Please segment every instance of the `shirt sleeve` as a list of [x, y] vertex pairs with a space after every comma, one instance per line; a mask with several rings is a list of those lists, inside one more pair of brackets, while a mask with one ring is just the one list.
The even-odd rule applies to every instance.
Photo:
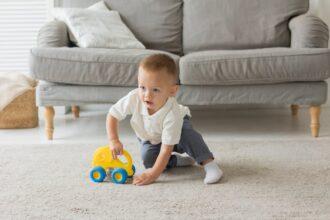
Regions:
[[162, 144], [171, 145], [175, 145], [179, 143], [181, 137], [181, 133], [183, 124], [183, 119], [180, 114], [176, 114], [172, 112], [171, 112], [169, 113], [168, 113], [163, 122], [162, 140]]
[[110, 114], [118, 120], [120, 121], [126, 118], [126, 116], [132, 114], [134, 110], [137, 103], [137, 90], [134, 90], [132, 91], [122, 98], [110, 108], [109, 113]]

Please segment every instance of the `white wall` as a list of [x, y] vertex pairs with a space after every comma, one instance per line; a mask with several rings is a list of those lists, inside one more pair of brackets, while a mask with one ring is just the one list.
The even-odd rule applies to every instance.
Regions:
[[[324, 22], [326, 22], [329, 27], [330, 27], [330, 0], [310, 0], [310, 11], [311, 13], [316, 15], [321, 18]], [[327, 80], [329, 86], [328, 93], [328, 99], [330, 98], [330, 79]], [[328, 100], [328, 102], [324, 105], [330, 107], [330, 101]]]

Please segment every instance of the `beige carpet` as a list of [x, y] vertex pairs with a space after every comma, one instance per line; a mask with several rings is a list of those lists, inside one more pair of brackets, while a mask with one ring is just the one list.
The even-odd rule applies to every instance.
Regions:
[[[224, 171], [224, 179], [217, 185], [205, 186], [202, 181], [204, 171], [198, 166], [187, 168], [176, 168], [162, 175], [157, 183], [149, 186], [139, 187], [130, 184], [122, 185], [117, 185], [107, 182], [99, 184], [92, 183], [89, 179], [90, 162], [93, 150], [98, 146], [93, 144], [59, 145], [54, 144], [44, 145], [0, 146], [0, 219], [138, 219], [296, 219], [330, 219], [330, 139], [320, 138], [306, 141], [234, 142], [208, 142], [215, 154]], [[141, 172], [141, 164], [138, 148], [135, 143], [125, 143], [136, 161], [136, 165]]]

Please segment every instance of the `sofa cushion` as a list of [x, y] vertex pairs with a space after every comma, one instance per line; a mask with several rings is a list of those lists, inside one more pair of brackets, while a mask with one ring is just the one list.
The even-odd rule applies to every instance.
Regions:
[[179, 58], [178, 56], [165, 52], [153, 50], [137, 49], [111, 49], [89, 48], [74, 48], [62, 47], [60, 48], [35, 48], [31, 49], [30, 62], [30, 70], [32, 75], [37, 79], [60, 83], [87, 85], [102, 85], [125, 86], [137, 86], [137, 75], [139, 62], [146, 56], [157, 53], [165, 53], [171, 56], [178, 65]]
[[197, 52], [186, 55], [180, 59], [180, 78], [181, 84], [188, 85], [224, 85], [247, 84], [261, 84], [282, 82], [303, 81], [316, 81], [323, 80], [330, 77], [330, 49], [312, 49], [308, 48], [302, 49], [280, 48], [268, 48], [266, 49], [236, 50], [221, 50]]
[[309, 0], [215, 0], [184, 0], [183, 11], [183, 50], [185, 54], [189, 52], [212, 49], [248, 49], [270, 47], [284, 47], [290, 45], [290, 32], [288, 27], [288, 23], [291, 17], [307, 12], [309, 7]]
[[109, 0], [105, 0], [106, 3], [111, 9], [119, 12], [124, 22], [141, 42], [149, 49], [163, 50], [177, 54], [182, 54], [182, 0]]
[[[179, 103], [185, 105], [207, 105], [230, 104], [287, 104], [310, 105], [320, 105], [325, 103], [327, 99], [327, 83], [323, 81], [319, 82], [299, 82], [281, 83], [266, 85], [252, 85], [214, 86], [181, 86], [176, 96]], [[103, 104], [114, 103], [136, 87], [93, 86], [81, 85], [74, 86], [66, 84], [52, 83], [40, 81], [37, 88], [37, 95], [36, 100], [38, 106], [74, 105], [93, 104]]]
[[[65, 17], [67, 16], [64, 14], [73, 10], [75, 10], [78, 8], [67, 8], [55, 7], [51, 12], [53, 16], [56, 20], [65, 22]], [[88, 10], [97, 11], [109, 11], [109, 8], [105, 5], [104, 1], [100, 1], [96, 3], [87, 8]], [[77, 40], [70, 29], [70, 28], [68, 30], [69, 34], [69, 38], [76, 46], [78, 42]], [[79, 8], [83, 7], [81, 6], [83, 5], [79, 5]], [[84, 1], [79, 2], [82, 4]], [[64, 3], [63, 1], [62, 3]]]
[[141, 49], [145, 49], [144, 45], [136, 39], [134, 35], [127, 27], [123, 22], [118, 12], [116, 11], [103, 10], [97, 11], [89, 9], [71, 8], [69, 9], [57, 8], [58, 15], [57, 19], [65, 22], [69, 29], [72, 34], [77, 41], [77, 46], [84, 48], [102, 48]]

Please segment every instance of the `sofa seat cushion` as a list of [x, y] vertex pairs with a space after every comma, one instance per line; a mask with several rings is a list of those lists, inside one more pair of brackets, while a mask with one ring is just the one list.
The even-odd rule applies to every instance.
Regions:
[[330, 76], [330, 49], [312, 49], [308, 48], [302, 49], [280, 48], [268, 48], [266, 49], [238, 50], [220, 50], [196, 52], [186, 55], [180, 59], [180, 78], [181, 84], [188, 85], [222, 85], [255, 84], [263, 84], [283, 82], [302, 81], [318, 81], [326, 79]]
[[[182, 85], [179, 90], [176, 96], [179, 103], [185, 105], [208, 105], [231, 104], [269, 104], [276, 105], [280, 104], [315, 105], [320, 105], [325, 103], [327, 99], [327, 84], [324, 80], [319, 82], [295, 82], [257, 85], [209, 86], [189, 86]], [[76, 105], [93, 104], [103, 104], [114, 103], [137, 87], [100, 86], [72, 85], [39, 81], [37, 89], [36, 101], [38, 106]]]
[[139, 62], [146, 56], [157, 53], [164, 53], [170, 55], [178, 65], [179, 60], [179, 56], [164, 52], [155, 50], [135, 49], [110, 49], [88, 48], [74, 48], [62, 47], [60, 48], [35, 48], [31, 49], [30, 62], [30, 70], [34, 78], [51, 82], [84, 85], [102, 85], [125, 86], [137, 86], [137, 75]]

